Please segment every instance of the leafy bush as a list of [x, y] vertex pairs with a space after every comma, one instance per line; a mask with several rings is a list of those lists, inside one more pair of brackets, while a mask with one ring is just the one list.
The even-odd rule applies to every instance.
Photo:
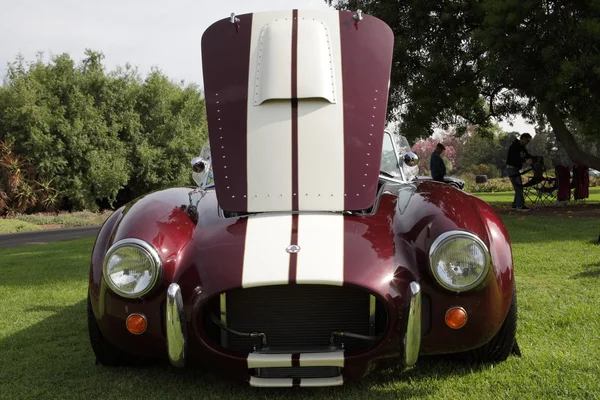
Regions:
[[465, 181], [465, 190], [470, 193], [487, 192], [497, 192], [512, 191], [513, 189], [511, 182], [508, 178], [497, 178], [488, 180], [486, 183], [478, 184], [473, 180]]
[[30, 157], [38, 172], [52, 179], [62, 197], [62, 208], [96, 210], [100, 204], [110, 206], [116, 201], [118, 194], [126, 192], [129, 199], [163, 187], [191, 184], [189, 160], [198, 153], [206, 139], [206, 127], [204, 101], [198, 86], [173, 83], [158, 70], [154, 68], [145, 80], [141, 79], [136, 70], [128, 66], [108, 73], [103, 69], [103, 54], [87, 50], [83, 61], [78, 66], [67, 53], [55, 56], [46, 64], [40, 56], [35, 62], [27, 64], [21, 57], [9, 65], [4, 84], [0, 89], [0, 140], [12, 140], [18, 145], [14, 150]]
[[89, 211], [81, 211], [70, 213], [66, 212], [54, 213], [38, 213], [31, 215], [17, 215], [13, 217], [13, 219], [36, 225], [60, 225], [64, 227], [91, 226], [95, 226], [103, 224], [108, 217], [112, 214], [112, 211], [106, 211], [98, 213], [94, 213]]
[[489, 164], [479, 164], [477, 165], [473, 165], [466, 168], [466, 172], [470, 172], [474, 175], [486, 175], [490, 179], [497, 178], [501, 177], [501, 172], [495, 165]]

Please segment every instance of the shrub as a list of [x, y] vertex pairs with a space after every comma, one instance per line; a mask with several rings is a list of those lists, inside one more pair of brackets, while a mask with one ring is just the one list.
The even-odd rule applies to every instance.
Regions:
[[30, 161], [13, 152], [13, 142], [4, 141], [0, 141], [0, 215], [12, 215], [30, 211], [40, 211], [53, 210], [58, 202], [58, 194], [56, 190], [51, 187], [52, 180], [38, 177], [36, 172]]
[[489, 164], [479, 164], [477, 165], [473, 165], [466, 168], [466, 172], [470, 172], [474, 175], [486, 175], [490, 179], [497, 178], [501, 177], [501, 172], [495, 165]]
[[465, 190], [470, 193], [487, 192], [497, 192], [512, 191], [513, 189], [511, 182], [508, 178], [494, 178], [496, 179], [491, 179], [487, 182], [482, 184], [476, 184], [474, 180], [470, 180], [465, 182]]

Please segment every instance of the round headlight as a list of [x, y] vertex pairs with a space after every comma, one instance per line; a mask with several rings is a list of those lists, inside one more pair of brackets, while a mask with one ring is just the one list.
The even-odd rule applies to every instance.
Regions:
[[484, 242], [478, 237], [472, 233], [461, 231], [450, 231], [439, 236], [432, 245], [429, 252], [430, 264], [433, 275], [439, 284], [443, 287], [457, 292], [470, 290], [480, 284], [485, 278], [489, 270], [490, 259], [488, 250]]
[[113, 244], [107, 253], [104, 262], [104, 276], [108, 285], [113, 291], [121, 296], [128, 298], [134, 298], [141, 297], [152, 290], [160, 278], [162, 273], [162, 262], [157, 252], [150, 244], [138, 239], [124, 239]]

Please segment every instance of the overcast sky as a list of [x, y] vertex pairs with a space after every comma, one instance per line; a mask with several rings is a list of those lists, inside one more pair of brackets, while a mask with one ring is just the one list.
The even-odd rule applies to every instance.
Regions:
[[279, 9], [308, 8], [327, 8], [323, 0], [124, 0], [0, 0], [0, 76], [5, 76], [7, 62], [13, 61], [19, 52], [29, 61], [34, 60], [37, 52], [42, 51], [47, 56], [66, 52], [79, 62], [87, 47], [105, 53], [105, 64], [109, 70], [128, 62], [138, 67], [144, 76], [152, 66], [157, 66], [170, 78], [177, 81], [196, 82], [202, 86], [202, 79], [200, 45], [202, 33], [212, 23], [233, 13], [240, 14], [251, 12]]
[[[144, 77], [153, 65], [159, 67], [171, 80], [197, 83], [203, 87], [200, 45], [202, 32], [215, 21], [229, 16], [232, 11], [237, 14], [278, 9], [309, 8], [327, 8], [324, 0], [105, 0], [0, 0], [0, 76], [4, 78], [7, 62], [14, 61], [19, 52], [29, 61], [33, 61], [40, 50], [48, 58], [53, 54], [68, 53], [79, 62], [87, 48], [105, 53], [105, 64], [109, 71], [128, 62], [138, 67]], [[531, 130], [520, 119], [514, 128], [502, 123], [504, 130]]]

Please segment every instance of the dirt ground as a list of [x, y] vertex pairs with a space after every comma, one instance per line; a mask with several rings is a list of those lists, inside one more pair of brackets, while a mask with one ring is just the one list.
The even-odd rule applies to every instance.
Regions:
[[531, 209], [525, 212], [512, 210], [510, 207], [497, 207], [496, 209], [499, 214], [524, 215], [547, 216], [559, 216], [582, 217], [600, 217], [600, 204], [571, 204], [537, 205], [526, 204]]

